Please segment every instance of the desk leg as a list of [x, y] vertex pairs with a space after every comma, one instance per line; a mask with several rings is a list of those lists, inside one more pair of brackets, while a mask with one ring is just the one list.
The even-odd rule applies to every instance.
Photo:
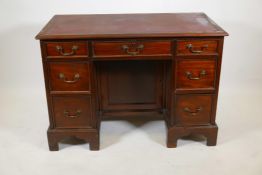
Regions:
[[170, 148], [175, 148], [177, 145], [177, 140], [182, 137], [191, 135], [196, 134], [202, 135], [206, 137], [207, 141], [207, 146], [215, 146], [217, 142], [217, 137], [218, 129], [217, 125], [211, 125], [207, 126], [190, 126], [186, 127], [180, 126], [176, 126], [168, 127], [167, 136], [167, 147]]
[[177, 141], [178, 137], [177, 139], [175, 133], [174, 129], [168, 129], [167, 134], [167, 147], [170, 148], [176, 148], [177, 146]]
[[99, 146], [100, 144], [99, 139], [100, 141], [99, 137], [99, 133], [95, 133], [97, 134], [94, 134], [93, 138], [89, 141], [90, 150], [96, 151], [99, 150]]
[[68, 137], [75, 137], [79, 139], [83, 140], [90, 144], [90, 150], [99, 150], [99, 133], [98, 129], [48, 129], [47, 135], [48, 137], [49, 150], [52, 151], [57, 151], [59, 150], [59, 146], [58, 143], [62, 140]]

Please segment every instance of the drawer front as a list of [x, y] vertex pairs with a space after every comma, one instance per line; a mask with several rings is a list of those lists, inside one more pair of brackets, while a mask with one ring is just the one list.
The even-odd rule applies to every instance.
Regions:
[[175, 107], [175, 118], [176, 124], [187, 125], [206, 125], [210, 123], [211, 117], [212, 106], [213, 96], [211, 95], [178, 95], [176, 96]]
[[76, 57], [87, 57], [88, 55], [88, 46], [87, 42], [47, 42], [46, 45], [46, 53], [47, 57], [61, 57], [65, 58]]
[[89, 63], [75, 63], [67, 62], [69, 63], [61, 62], [55, 62], [57, 63], [51, 62], [53, 63], [49, 63], [50, 83], [50, 87], [51, 91], [90, 91], [90, 67]]
[[92, 110], [91, 103], [91, 97], [87, 96], [54, 96], [53, 99], [53, 112], [55, 127], [58, 128], [88, 128], [92, 127], [92, 115], [91, 108]]
[[130, 42], [122, 41], [107, 41], [103, 42], [97, 41], [93, 43], [93, 51], [94, 57], [116, 57], [137, 56], [171, 56], [171, 41], [142, 41]]
[[203, 89], [214, 90], [215, 86], [216, 65], [216, 60], [180, 60], [178, 61], [177, 61], [176, 86], [177, 89]]
[[176, 54], [179, 55], [217, 55], [218, 53], [218, 41], [216, 40], [179, 40], [181, 41], [177, 41], [177, 49]]

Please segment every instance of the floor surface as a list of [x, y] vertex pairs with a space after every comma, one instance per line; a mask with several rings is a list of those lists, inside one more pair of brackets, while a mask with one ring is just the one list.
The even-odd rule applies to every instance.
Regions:
[[262, 96], [255, 93], [238, 95], [240, 94], [224, 93], [220, 94], [217, 116], [217, 123], [219, 127], [218, 145], [214, 147], [207, 147], [203, 138], [180, 139], [178, 142], [178, 147], [174, 149], [167, 149], [165, 143], [166, 136], [164, 121], [141, 121], [137, 122], [119, 121], [111, 121], [103, 122], [101, 128], [101, 151], [90, 151], [88, 144], [75, 140], [66, 140], [60, 144], [60, 151], [56, 152], [49, 152], [46, 137], [46, 130], [48, 125], [48, 121], [46, 105], [44, 94], [39, 95], [34, 93], [29, 97], [23, 93], [3, 94], [0, 100], [1, 111], [0, 124], [0, 175], [57, 175], [61, 174], [66, 175], [79, 175], [83, 174], [96, 175], [108, 174], [117, 175], [163, 175], [196, 174], [207, 175], [262, 175], [262, 117], [261, 112], [262, 108]]

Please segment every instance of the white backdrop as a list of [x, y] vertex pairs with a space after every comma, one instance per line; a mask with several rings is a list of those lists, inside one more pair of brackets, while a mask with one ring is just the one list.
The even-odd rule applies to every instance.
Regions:
[[[261, 114], [262, 100], [262, 10], [262, 0], [149, 0], [131, 0], [127, 1], [115, 0], [0, 0], [0, 148], [0, 175], [13, 174], [55, 174], [62, 173], [66, 174], [79, 173], [103, 174], [103, 167], [107, 173], [120, 174], [172, 174], [176, 173], [197, 174], [215, 174], [214, 170], [218, 174], [261, 174], [262, 157], [261, 153], [262, 141], [262, 118]], [[183, 141], [179, 148], [169, 151], [164, 146], [164, 134], [163, 124], [146, 126], [142, 129], [125, 124], [117, 126], [110, 122], [102, 125], [102, 150], [97, 153], [88, 152], [86, 145], [78, 147], [69, 147], [57, 153], [48, 152], [46, 137], [46, 129], [48, 125], [48, 121], [39, 42], [33, 38], [49, 20], [54, 14], [84, 14], [107, 13], [163, 13], [185, 12], [204, 12], [231, 35], [225, 39], [217, 120], [220, 127], [218, 146], [213, 148], [208, 148], [198, 143]], [[159, 149], [154, 140], [163, 144]], [[132, 128], [139, 133], [133, 135]], [[141, 137], [148, 132], [149, 137]], [[65, 167], [66, 162], [73, 166]], [[123, 135], [127, 135], [125, 140], [121, 139]], [[146, 171], [145, 167], [154, 171]], [[125, 156], [129, 156], [128, 162]], [[135, 164], [137, 168], [131, 167]], [[112, 140], [116, 140], [113, 145]], [[148, 146], [146, 149], [143, 144]]]
[[22, 92], [26, 93], [29, 89], [35, 91], [43, 92], [43, 78], [40, 59], [40, 51], [38, 42], [33, 38], [54, 14], [78, 14], [101, 13], [146, 13], [169, 12], [204, 12], [225, 29], [230, 35], [225, 41], [224, 57], [222, 70], [221, 85], [221, 91], [228, 89], [239, 90], [243, 88], [246, 90], [256, 90], [262, 86], [262, 78], [260, 68], [262, 64], [262, 51], [261, 47], [262, 31], [262, 11], [261, 13], [262, 4], [262, 0], [189, 0], [185, 1], [171, 0], [134, 0], [130, 1], [110, 0], [98, 0], [94, 1], [88, 0], [73, 1], [67, 0], [47, 0], [43, 1], [37, 0], [0, 0], [0, 18], [1, 22], [0, 33], [1, 42], [0, 43], [0, 66], [1, 92]]

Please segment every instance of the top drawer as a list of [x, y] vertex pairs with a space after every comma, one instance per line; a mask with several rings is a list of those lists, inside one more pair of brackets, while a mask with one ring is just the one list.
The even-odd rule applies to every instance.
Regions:
[[93, 53], [94, 57], [117, 57], [148, 56], [171, 56], [171, 41], [133, 41], [135, 42], [129, 41], [96, 41], [94, 42], [93, 43]]
[[72, 41], [73, 42], [47, 42], [45, 43], [46, 51], [46, 56], [49, 57], [53, 57], [57, 58], [61, 57], [65, 58], [66, 57], [87, 57], [88, 55], [88, 46], [87, 42], [77, 41], [76, 42]]
[[176, 54], [179, 55], [183, 56], [186, 55], [217, 55], [218, 53], [218, 40], [179, 40], [178, 42], [177, 40], [177, 45]]

